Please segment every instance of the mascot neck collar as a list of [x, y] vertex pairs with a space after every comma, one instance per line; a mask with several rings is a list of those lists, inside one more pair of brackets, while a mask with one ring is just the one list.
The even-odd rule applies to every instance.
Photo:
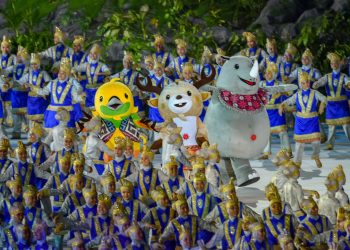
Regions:
[[236, 94], [232, 92], [227, 90], [221, 89], [218, 93], [218, 97], [220, 101], [225, 107], [234, 111], [240, 112], [243, 113], [259, 113], [264, 109], [264, 105], [266, 104], [268, 100], [266, 96], [266, 92], [264, 90], [260, 89], [259, 89], [257, 93], [249, 95]]

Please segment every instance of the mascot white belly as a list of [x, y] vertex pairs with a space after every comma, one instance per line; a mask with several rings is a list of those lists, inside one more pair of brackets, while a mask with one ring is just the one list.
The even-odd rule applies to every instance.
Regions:
[[250, 159], [260, 154], [267, 144], [270, 134], [270, 129], [269, 120], [265, 109], [256, 114], [242, 113], [227, 109], [222, 103], [218, 102], [215, 104], [208, 107], [206, 117], [208, 117], [205, 122], [208, 132], [208, 136], [210, 143], [218, 143], [218, 149], [222, 157], [232, 157], [246, 159]]

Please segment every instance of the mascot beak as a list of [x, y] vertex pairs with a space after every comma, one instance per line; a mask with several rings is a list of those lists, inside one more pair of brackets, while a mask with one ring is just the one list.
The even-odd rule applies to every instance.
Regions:
[[250, 72], [250, 76], [255, 79], [257, 79], [259, 75], [259, 68], [258, 61], [256, 60], [254, 60], [254, 63], [252, 68]]

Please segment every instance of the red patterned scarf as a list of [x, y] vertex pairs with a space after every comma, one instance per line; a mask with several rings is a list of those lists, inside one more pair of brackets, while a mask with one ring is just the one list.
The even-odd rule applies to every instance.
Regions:
[[246, 113], [252, 113], [250, 112], [258, 113], [263, 110], [264, 106], [268, 102], [267, 93], [263, 89], [259, 89], [257, 93], [256, 94], [248, 95], [235, 94], [229, 91], [225, 90], [220, 90], [219, 93], [219, 99], [222, 104], [226, 107], [235, 111]]

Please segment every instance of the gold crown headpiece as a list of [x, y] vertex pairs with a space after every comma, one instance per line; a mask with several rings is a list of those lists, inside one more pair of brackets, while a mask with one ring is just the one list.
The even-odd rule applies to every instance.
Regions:
[[41, 61], [40, 55], [37, 53], [31, 53], [31, 57], [30, 62], [31, 64], [35, 64], [40, 65]]
[[90, 188], [84, 187], [82, 192], [84, 197], [85, 198], [97, 196], [96, 184], [94, 183], [92, 183]]
[[220, 56], [226, 56], [226, 52], [222, 49], [220, 48], [216, 48], [217, 55]]
[[90, 53], [95, 53], [93, 54], [101, 55], [102, 49], [100, 45], [95, 43], [95, 45], [94, 43], [90, 50]]
[[133, 62], [133, 54], [131, 52], [125, 51], [124, 52], [124, 56], [123, 60], [127, 60], [128, 61]]
[[1, 43], [1, 47], [2, 46], [8, 47], [11, 46], [11, 40], [5, 35], [3, 35], [3, 39]]
[[56, 26], [55, 29], [54, 36], [55, 36], [60, 40], [58, 41], [63, 42], [65, 36], [64, 35], [64, 34], [59, 27]]
[[310, 75], [306, 72], [301, 72], [299, 76], [300, 83], [301, 82], [309, 82], [311, 79]]
[[313, 55], [311, 51], [309, 51], [311, 50], [307, 48], [304, 52], [303, 51], [302, 57], [308, 57], [311, 61], [313, 59]]
[[23, 195], [23, 197], [35, 196], [35, 197], [37, 196], [37, 192], [38, 192], [36, 187], [32, 185], [27, 185], [25, 188]]
[[72, 156], [73, 166], [82, 165], [84, 166], [85, 164], [85, 159], [84, 154], [80, 153], [73, 153]]
[[64, 133], [64, 139], [66, 139], [74, 141], [76, 135], [75, 134], [74, 130], [70, 128], [65, 128]]
[[10, 189], [11, 189], [16, 186], [22, 186], [22, 179], [20, 175], [16, 174], [12, 180], [10, 180], [6, 181], [6, 186]]
[[187, 44], [184, 40], [180, 39], [175, 39], [175, 43], [177, 47], [178, 48], [182, 48], [186, 49], [187, 48]]
[[279, 193], [277, 188], [273, 183], [269, 183], [265, 188], [265, 195], [268, 200], [269, 200], [277, 196], [279, 196]]
[[4, 150], [7, 151], [10, 147], [10, 143], [8, 139], [6, 138], [1, 138], [0, 141], [0, 150]]
[[146, 57], [145, 55], [144, 62], [147, 63], [145, 64], [150, 63], [154, 64], [154, 60], [152, 56], [153, 55], [147, 55]]
[[234, 196], [232, 197], [230, 198], [232, 199], [228, 199], [225, 203], [226, 210], [228, 208], [230, 208], [236, 206], [240, 205], [239, 204], [239, 201], [237, 197], [236, 196]]
[[123, 190], [129, 190], [131, 193], [134, 187], [133, 183], [128, 180], [123, 178], [123, 179], [120, 180], [120, 186], [121, 184], [120, 189]]
[[176, 166], [177, 168], [178, 164], [176, 160], [175, 156], [171, 155], [170, 157], [170, 161], [166, 162], [165, 164], [165, 168], [167, 168], [171, 166]]
[[293, 45], [294, 44], [288, 43], [286, 50], [287, 53], [293, 55], [291, 56], [295, 56], [296, 52], [297, 54], [297, 48]]
[[83, 46], [85, 41], [85, 38], [83, 36], [79, 35], [75, 36], [74, 37], [73, 44], [76, 45], [78, 45]]
[[222, 184], [219, 188], [220, 192], [225, 193], [232, 192], [232, 190], [235, 194], [236, 192], [236, 191], [234, 183], [234, 179], [232, 176], [227, 184]]
[[68, 75], [70, 75], [71, 71], [71, 62], [69, 58], [65, 57], [61, 59], [60, 64], [60, 70], [62, 70]]
[[155, 191], [154, 189], [151, 193], [151, 196], [153, 200], [157, 202], [163, 198], [168, 196], [167, 195], [167, 194], [165, 190], [158, 186]]
[[185, 63], [182, 70], [184, 71], [182, 72], [194, 72], [194, 68], [192, 63], [188, 62], [186, 63]]
[[268, 62], [266, 70], [266, 72], [269, 72], [273, 74], [277, 74], [278, 70], [278, 66], [274, 63], [272, 62]]
[[330, 173], [329, 173], [325, 182], [325, 184], [327, 188], [327, 190], [332, 192], [333, 191], [337, 191], [339, 188], [339, 183], [336, 175], [334, 175], [336, 174], [332, 172]]
[[106, 172], [105, 174], [101, 176], [101, 180], [100, 181], [103, 186], [109, 185], [111, 183], [115, 183], [116, 181], [116, 180], [112, 173], [110, 172]]
[[276, 45], [276, 40], [273, 38], [267, 38], [266, 41], [266, 46], [268, 47], [272, 46], [272, 47], [276, 48], [277, 44]]
[[182, 194], [178, 194], [177, 196], [177, 200], [175, 202], [174, 201], [172, 205], [173, 209], [177, 210], [180, 209], [181, 206], [185, 204], [188, 205], [187, 201], [185, 197], [186, 196]]
[[213, 57], [212, 56], [212, 53], [209, 48], [208, 46], [204, 46], [203, 49], [202, 57], [209, 58]]
[[343, 166], [339, 164], [339, 165], [335, 167], [332, 171], [335, 175], [336, 176], [339, 183], [341, 183], [345, 180], [346, 176], [344, 170], [343, 171]]
[[29, 58], [29, 54], [26, 48], [23, 47], [19, 45], [18, 47], [17, 54], [19, 56], [23, 58], [23, 60], [27, 61]]
[[98, 203], [100, 204], [104, 204], [109, 208], [111, 208], [112, 203], [110, 197], [108, 195], [104, 194], [100, 194], [98, 197]]
[[115, 148], [120, 148], [124, 150], [126, 146], [126, 141], [124, 137], [115, 137], [114, 140], [115, 144]]
[[253, 33], [249, 32], [243, 32], [243, 37], [245, 37], [247, 41], [256, 41], [256, 37]]
[[151, 162], [154, 158], [154, 152], [151, 151], [147, 146], [143, 146], [143, 150], [142, 151], [141, 156], [148, 156]]
[[18, 144], [16, 150], [15, 150], [17, 154], [25, 152], [27, 152], [26, 149], [26, 147], [22, 141], [18, 141]]
[[307, 212], [310, 208], [311, 209], [316, 206], [318, 207], [317, 203], [315, 201], [312, 196], [310, 196], [302, 202], [302, 206], [303, 210]]
[[340, 62], [341, 60], [340, 56], [338, 54], [334, 53], [331, 53], [331, 52], [327, 54], [327, 59], [331, 61], [329, 62]]
[[39, 123], [35, 122], [33, 122], [32, 128], [31, 128], [29, 133], [33, 134], [40, 138], [43, 137], [45, 132], [43, 128]]
[[125, 146], [126, 148], [131, 147], [133, 148], [134, 144], [134, 140], [133, 142], [129, 137], [125, 137]]
[[197, 172], [194, 176], [193, 182], [195, 183], [196, 182], [201, 181], [206, 182], [206, 177], [204, 173]]
[[159, 43], [163, 45], [164, 45], [165, 41], [163, 37], [164, 36], [159, 35], [161, 34], [158, 34], [154, 35], [154, 45], [158, 44]]

